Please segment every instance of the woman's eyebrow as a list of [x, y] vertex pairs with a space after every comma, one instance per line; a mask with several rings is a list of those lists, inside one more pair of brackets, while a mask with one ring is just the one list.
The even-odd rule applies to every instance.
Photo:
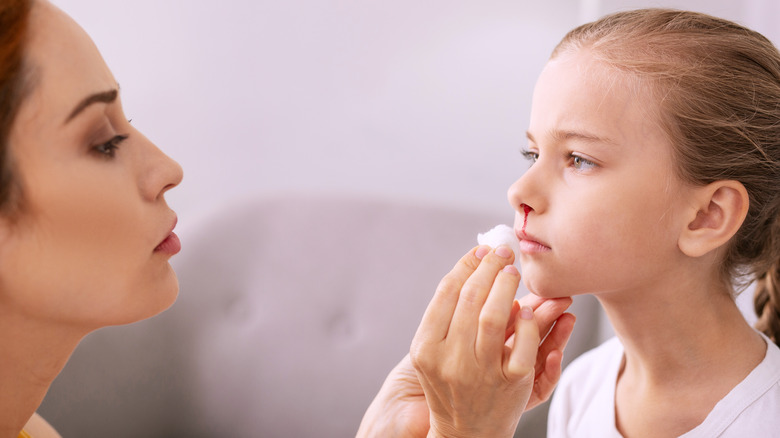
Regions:
[[65, 121], [66, 124], [91, 105], [97, 103], [112, 103], [117, 99], [118, 93], [118, 89], [112, 89], [112, 90], [96, 93], [88, 96], [81, 101], [72, 111]]

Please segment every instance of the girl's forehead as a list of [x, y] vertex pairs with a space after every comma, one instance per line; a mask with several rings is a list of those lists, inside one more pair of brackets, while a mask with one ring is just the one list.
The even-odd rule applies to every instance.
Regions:
[[[587, 51], [564, 52], [548, 62], [539, 77], [534, 92], [534, 109], [540, 108], [549, 111], [581, 113], [582, 117], [601, 116], [611, 113], [620, 114], [627, 108], [622, 108], [631, 102], [628, 81], [614, 69], [597, 60]], [[616, 105], [622, 107], [620, 111], [613, 111]]]
[[547, 62], [542, 74], [564, 76], [570, 81], [577, 81], [598, 87], [605, 86], [612, 88], [612, 92], [623, 91], [629, 87], [631, 83], [637, 78], [601, 59], [597, 53], [587, 48], [571, 50], [563, 51]]
[[617, 144], [634, 144], [649, 139], [666, 143], [666, 136], [659, 122], [658, 105], [650, 88], [635, 76], [616, 68], [597, 58], [589, 50], [563, 51], [548, 62], [541, 74], [535, 88], [532, 105], [530, 131], [536, 136], [557, 132], [587, 132], [597, 137], [608, 139]]

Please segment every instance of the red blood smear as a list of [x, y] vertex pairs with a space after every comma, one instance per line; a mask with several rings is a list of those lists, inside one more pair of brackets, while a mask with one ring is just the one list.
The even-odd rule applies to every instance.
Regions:
[[522, 229], [522, 232], [525, 237], [526, 234], [526, 228], [529, 214], [532, 209], [531, 207], [525, 204], [522, 205], [525, 214], [524, 221]]

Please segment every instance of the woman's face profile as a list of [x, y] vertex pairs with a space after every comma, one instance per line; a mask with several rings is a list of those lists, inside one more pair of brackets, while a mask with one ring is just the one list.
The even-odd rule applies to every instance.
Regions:
[[30, 72], [31, 91], [23, 101], [12, 128], [8, 148], [16, 182], [21, 190], [20, 210], [15, 220], [0, 219], [0, 300], [29, 316], [92, 328], [135, 321], [155, 314], [171, 305], [178, 292], [177, 279], [167, 260], [179, 250], [178, 238], [171, 234], [177, 218], [164, 199], [165, 192], [179, 183], [182, 177], [181, 167], [165, 155], [129, 123], [122, 109], [118, 84], [89, 36], [68, 16], [46, 1], [36, 1], [31, 12], [26, 57]]

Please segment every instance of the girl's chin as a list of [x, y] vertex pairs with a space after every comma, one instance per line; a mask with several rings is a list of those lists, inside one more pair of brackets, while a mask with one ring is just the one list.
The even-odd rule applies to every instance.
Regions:
[[548, 299], [559, 298], [572, 297], [574, 294], [562, 292], [560, 291], [555, 292], [549, 291], [542, 291], [540, 292], [532, 291], [533, 294], [539, 296], [539, 297]]
[[544, 284], [541, 282], [536, 282], [531, 279], [527, 279], [527, 277], [523, 277], [523, 281], [524, 285], [529, 292], [542, 298], [557, 298], [570, 297], [577, 294], [568, 290]]

